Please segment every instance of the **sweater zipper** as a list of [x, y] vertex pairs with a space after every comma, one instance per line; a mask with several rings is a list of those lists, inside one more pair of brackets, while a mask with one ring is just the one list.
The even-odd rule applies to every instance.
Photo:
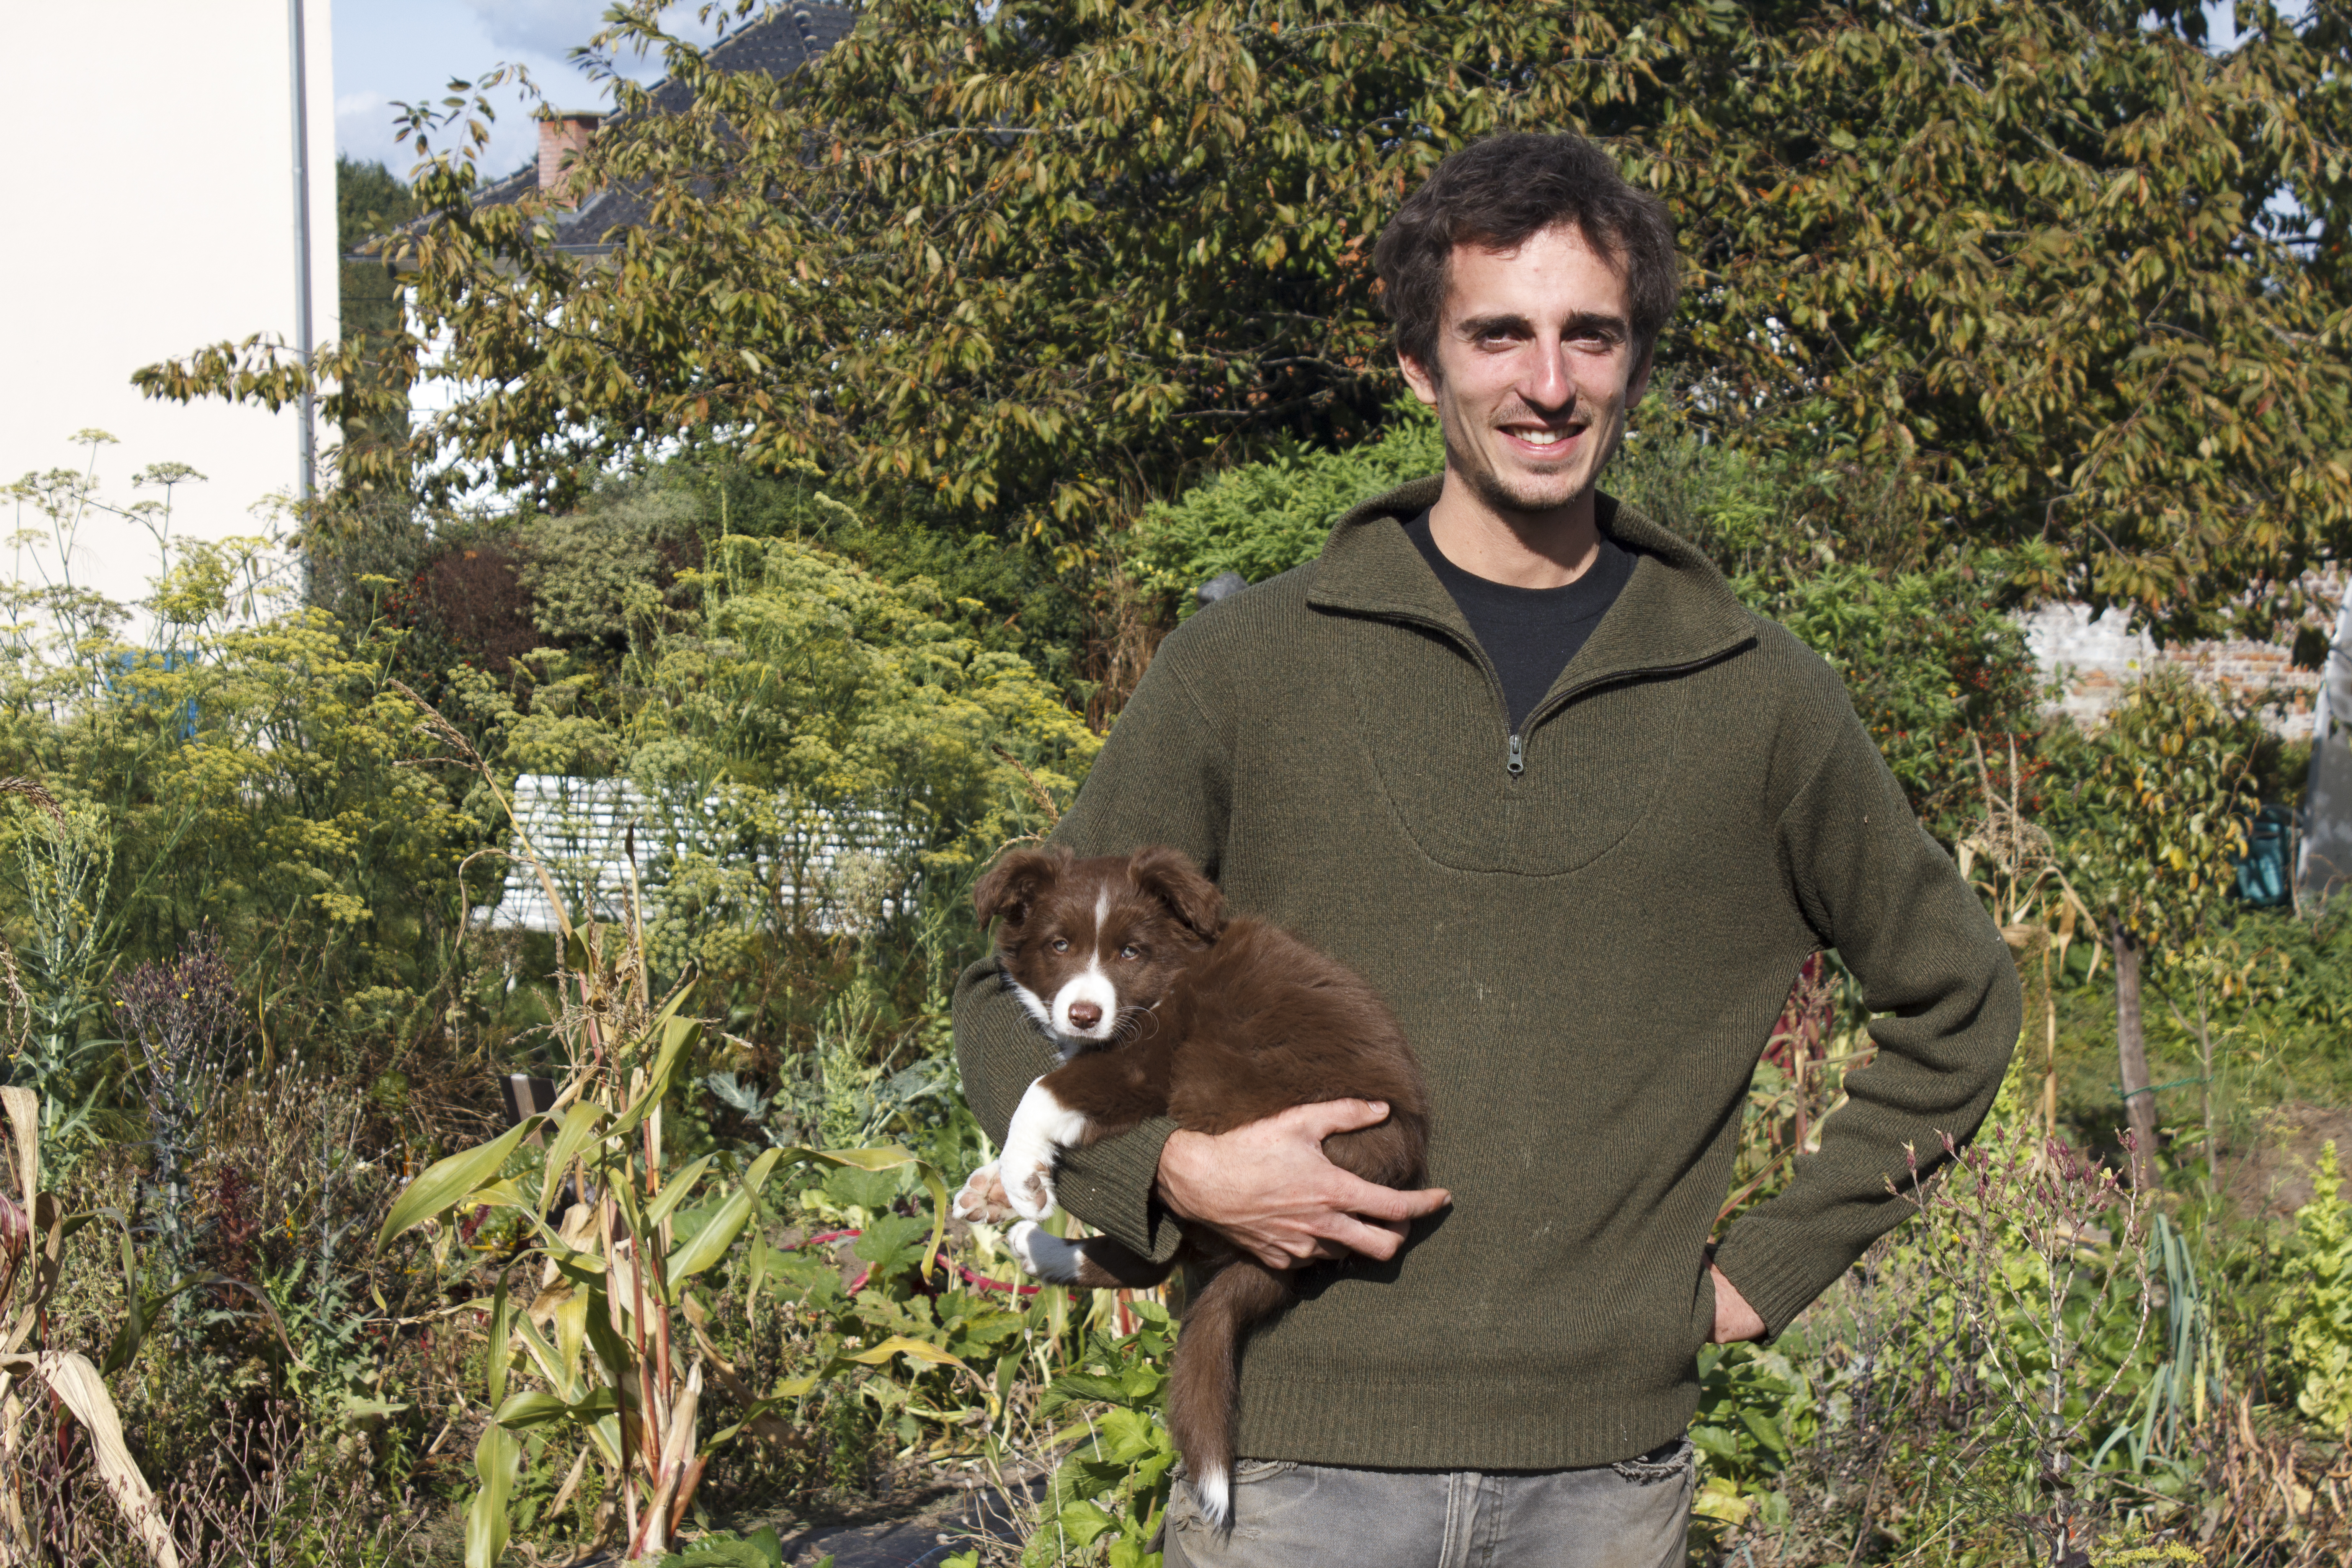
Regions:
[[[1699, 658], [1669, 664], [1636, 667], [1614, 671], [1583, 680], [1540, 702], [1528, 716], [1518, 731], [1507, 734], [1506, 772], [1514, 781], [1525, 774], [1524, 734], [1574, 698], [1600, 687], [1639, 677], [1670, 675], [1701, 668], [1718, 661], [1739, 644], [1736, 643]], [[1508, 707], [1498, 673], [1475, 638], [1466, 644], [1452, 628], [1438, 619], [1407, 612], [1391, 612], [1391, 618], [1403, 623], [1420, 625], [1443, 636], [1470, 655], [1486, 675], [1491, 691], [1507, 717]]]

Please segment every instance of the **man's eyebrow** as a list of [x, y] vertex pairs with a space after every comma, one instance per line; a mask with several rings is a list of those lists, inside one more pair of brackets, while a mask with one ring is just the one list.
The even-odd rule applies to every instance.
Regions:
[[1457, 323], [1456, 331], [1460, 336], [1468, 339], [1531, 332], [1531, 324], [1524, 315], [1507, 312], [1466, 318]]
[[[1473, 340], [1484, 337], [1533, 332], [1532, 325], [1525, 316], [1515, 312], [1502, 312], [1490, 315], [1468, 317], [1457, 323], [1455, 331], [1462, 338]], [[1597, 335], [1623, 337], [1630, 330], [1625, 318], [1606, 312], [1580, 312], [1569, 317], [1562, 322], [1562, 336], [1570, 338]]]

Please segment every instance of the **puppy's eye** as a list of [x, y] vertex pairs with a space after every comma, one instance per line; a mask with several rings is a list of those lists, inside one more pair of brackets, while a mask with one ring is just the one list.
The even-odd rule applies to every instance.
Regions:
[[1142, 955], [1142, 950], [1135, 944], [1126, 944], [1119, 949], [1118, 956], [1124, 960], [1139, 960]]
[[1049, 944], [1051, 951], [1056, 953], [1063, 953], [1069, 951], [1070, 944], [1066, 938], [1055, 937]]

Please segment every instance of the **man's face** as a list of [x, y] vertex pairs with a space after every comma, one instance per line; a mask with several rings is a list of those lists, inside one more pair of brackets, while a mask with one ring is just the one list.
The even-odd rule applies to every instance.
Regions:
[[1460, 246], [1454, 251], [1433, 366], [1405, 359], [1402, 367], [1416, 395], [1440, 414], [1451, 474], [1460, 475], [1490, 508], [1504, 514], [1543, 513], [1569, 505], [1589, 493], [1623, 431], [1627, 407], [1640, 397], [1650, 370], [1649, 354], [1637, 348], [1631, 328], [1628, 292], [1621, 269], [1591, 247], [1572, 226], [1545, 229], [1508, 253]]

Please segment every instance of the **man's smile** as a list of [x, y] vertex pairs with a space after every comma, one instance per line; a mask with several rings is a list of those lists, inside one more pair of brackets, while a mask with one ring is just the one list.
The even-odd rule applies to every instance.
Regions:
[[1500, 426], [1501, 433], [1538, 458], [1547, 458], [1565, 456], [1587, 427], [1584, 424], [1558, 426], [1538, 424], [1511, 424]]

